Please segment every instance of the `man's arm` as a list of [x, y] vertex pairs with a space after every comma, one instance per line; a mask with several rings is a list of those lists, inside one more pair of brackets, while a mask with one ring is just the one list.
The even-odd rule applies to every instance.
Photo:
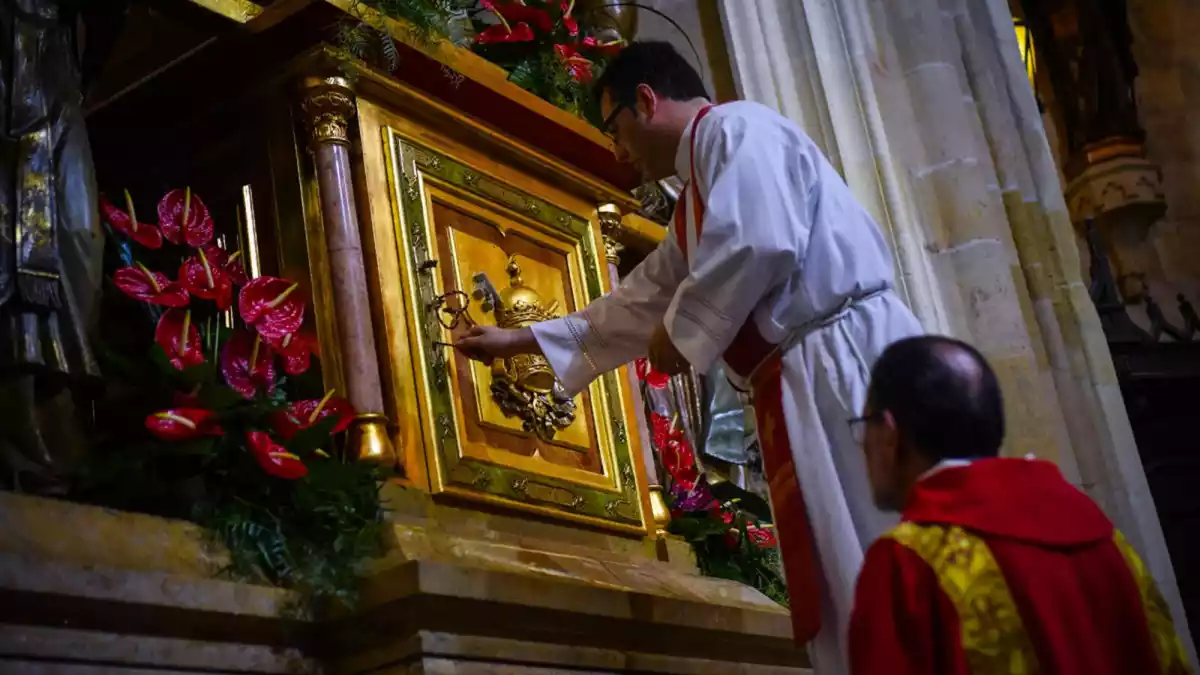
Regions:
[[794, 272], [798, 260], [803, 259], [810, 229], [808, 193], [816, 179], [816, 168], [807, 155], [800, 153], [777, 126], [755, 127], [754, 121], [735, 115], [715, 123], [701, 124], [695, 144], [696, 182], [706, 208], [694, 250], [689, 253], [690, 268], [663, 320], [672, 344], [692, 366], [704, 372], [724, 352], [762, 298]]
[[645, 354], [651, 335], [661, 323], [679, 282], [687, 273], [686, 264], [673, 236], [669, 236], [609, 293], [594, 301], [585, 308], [568, 316], [534, 325], [530, 332], [538, 350], [544, 354], [564, 388], [573, 395], [587, 387], [598, 375], [626, 364]]
[[852, 675], [933, 675], [946, 672], [938, 653], [938, 645], [946, 643], [938, 633], [949, 629], [938, 615], [941, 610], [940, 591], [934, 572], [917, 554], [890, 538], [884, 538], [874, 543], [868, 551], [857, 583], [855, 601], [849, 629], [849, 655]]

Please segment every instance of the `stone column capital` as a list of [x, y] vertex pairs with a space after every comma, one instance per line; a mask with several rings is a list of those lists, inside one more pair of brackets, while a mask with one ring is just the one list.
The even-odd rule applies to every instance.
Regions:
[[344, 145], [350, 145], [349, 130], [356, 114], [355, 95], [347, 79], [342, 77], [333, 76], [325, 77], [316, 76], [304, 78], [301, 85], [300, 108], [304, 115], [304, 121], [311, 134], [311, 143], [315, 146], [329, 143]]
[[605, 249], [605, 256], [608, 263], [614, 266], [620, 266], [620, 255], [626, 247], [618, 241], [618, 236], [622, 227], [622, 214], [617, 204], [607, 203], [599, 206], [597, 210]]

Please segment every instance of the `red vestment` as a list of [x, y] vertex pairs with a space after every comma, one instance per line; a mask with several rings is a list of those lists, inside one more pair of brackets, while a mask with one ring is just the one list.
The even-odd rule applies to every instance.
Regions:
[[990, 459], [938, 471], [918, 482], [903, 513], [903, 522], [869, 549], [859, 579], [848, 639], [853, 675], [985, 675], [989, 674], [1118, 675], [1184, 674], [1190, 671], [1166, 606], [1145, 566], [1091, 499], [1065, 481], [1052, 463], [1019, 459]]

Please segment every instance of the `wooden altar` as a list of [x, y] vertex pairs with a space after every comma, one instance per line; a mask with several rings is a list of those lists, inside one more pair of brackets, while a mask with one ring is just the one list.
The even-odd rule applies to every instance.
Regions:
[[[787, 612], [745, 585], [698, 576], [687, 545], [661, 534], [653, 516], [630, 377], [608, 374], [572, 401], [543, 379], [538, 362], [474, 365], [446, 347], [457, 321], [522, 322], [574, 311], [612, 286], [609, 264], [620, 247], [635, 257], [664, 235], [659, 227], [633, 214], [632, 176], [613, 160], [604, 135], [506, 81], [504, 71], [449, 45], [427, 53], [405, 45], [403, 26], [388, 23], [401, 49], [399, 72], [388, 74], [350, 58], [327, 42], [352, 3], [345, 0], [277, 0], [264, 7], [244, 0], [156, 2], [153, 19], [178, 31], [179, 44], [124, 51], [93, 102], [89, 125], [101, 188], [150, 195], [185, 184], [206, 198], [224, 242], [247, 253], [249, 273], [287, 276], [311, 298], [324, 384], [346, 394], [359, 412], [350, 441], [396, 476], [385, 489], [396, 535], [393, 551], [369, 578], [357, 614], [311, 621], [285, 617], [285, 592], [209, 578], [222, 553], [203, 548], [190, 525], [2, 494], [0, 552], [12, 578], [0, 616], [8, 635], [3, 657], [31, 672], [127, 672], [152, 667], [178, 672], [487, 673], [798, 673], [806, 667], [805, 653], [791, 644]], [[48, 565], [56, 575], [33, 574]]]

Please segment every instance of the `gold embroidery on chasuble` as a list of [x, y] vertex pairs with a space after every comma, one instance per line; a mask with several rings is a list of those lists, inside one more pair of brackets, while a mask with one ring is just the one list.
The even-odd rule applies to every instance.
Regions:
[[1167, 605], [1154, 580], [1141, 559], [1120, 531], [1114, 529], [1113, 541], [1124, 557], [1137, 583], [1160, 667], [1162, 673], [1169, 675], [1181, 675], [1189, 672], [1183, 646], [1173, 625]]
[[955, 608], [960, 622], [960, 638], [967, 663], [973, 675], [1032, 675], [1038, 672], [1036, 657], [1005, 579], [990, 550], [984, 541], [960, 528], [905, 522], [893, 529], [888, 536], [915, 553], [933, 570], [941, 588]]

